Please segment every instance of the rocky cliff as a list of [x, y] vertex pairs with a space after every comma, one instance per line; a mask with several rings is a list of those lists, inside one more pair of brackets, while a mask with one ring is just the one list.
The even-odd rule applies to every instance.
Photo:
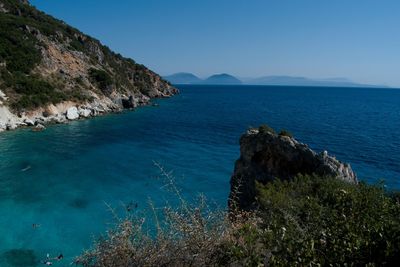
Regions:
[[353, 183], [357, 183], [357, 179], [349, 164], [343, 163], [331, 156], [325, 151], [319, 154], [310, 149], [308, 146], [297, 141], [293, 137], [274, 133], [273, 130], [267, 127], [260, 127], [260, 129], [250, 129], [240, 138], [240, 149], [241, 153], [240, 158], [236, 161], [234, 173], [231, 179], [231, 188], [230, 207], [234, 202], [240, 209], [249, 209], [254, 205], [255, 195], [256, 195], [255, 186], [256, 181], [265, 184], [275, 179], [280, 179], [285, 180], [294, 178], [297, 174], [315, 174], [320, 176], [335, 177]]
[[104, 113], [147, 104], [151, 98], [167, 97], [177, 93], [176, 89], [158, 75], [144, 66], [113, 52], [97, 40], [64, 23], [36, 9], [25, 0], [0, 0], [0, 129], [10, 129], [23, 125], [29, 125], [41, 123], [61, 122], [82, 117], [89, 117]]

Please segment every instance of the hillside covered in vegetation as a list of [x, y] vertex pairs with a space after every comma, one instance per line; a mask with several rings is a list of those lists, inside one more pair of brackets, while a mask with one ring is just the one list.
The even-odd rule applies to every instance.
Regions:
[[[37, 117], [44, 117], [60, 115], [73, 106], [89, 109], [91, 113], [104, 112], [126, 108], [132, 108], [148, 102], [150, 98], [171, 96], [178, 91], [155, 73], [131, 59], [125, 58], [119, 54], [115, 53], [95, 39], [66, 24], [38, 10], [26, 1], [22, 0], [0, 0], [0, 110], [0, 124], [8, 124], [12, 127], [24, 122], [12, 116], [21, 117], [26, 116], [33, 120]], [[57, 106], [60, 102], [67, 104]]]

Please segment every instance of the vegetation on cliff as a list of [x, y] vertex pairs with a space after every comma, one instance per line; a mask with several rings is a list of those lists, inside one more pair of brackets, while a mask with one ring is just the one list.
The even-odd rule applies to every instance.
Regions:
[[[142, 94], [149, 97], [163, 96], [172, 94], [177, 91], [159, 76], [142, 65], [136, 63], [132, 60], [115, 53], [95, 39], [82, 33], [78, 30], [38, 10], [25, 1], [19, 0], [0, 0], [0, 88], [9, 98], [9, 105], [18, 110], [31, 109], [51, 103], [55, 104], [65, 100], [84, 101], [93, 96], [100, 98], [109, 95], [111, 91], [127, 95]], [[107, 73], [106, 90], [104, 84], [90, 79], [94, 69], [101, 73]]]

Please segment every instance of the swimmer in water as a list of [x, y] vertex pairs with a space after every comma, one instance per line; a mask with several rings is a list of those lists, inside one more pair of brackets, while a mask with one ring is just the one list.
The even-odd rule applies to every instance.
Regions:
[[138, 203], [134, 203], [131, 201], [127, 206], [126, 204], [126, 209], [129, 213], [130, 212], [134, 209], [137, 209], [138, 207]]
[[31, 167], [30, 165], [26, 166], [25, 168], [21, 169], [21, 172], [24, 172], [32, 168]]
[[39, 228], [41, 225], [39, 224], [34, 223], [33, 225], [32, 223], [32, 228], [35, 229]]
[[63, 259], [64, 258], [63, 254], [61, 254], [58, 256], [54, 258], [50, 258], [50, 254], [47, 254], [46, 256], [46, 260], [43, 261], [43, 265], [44, 264], [48, 266], [53, 265], [53, 262], [51, 261], [57, 260], [55, 261], [59, 261]]

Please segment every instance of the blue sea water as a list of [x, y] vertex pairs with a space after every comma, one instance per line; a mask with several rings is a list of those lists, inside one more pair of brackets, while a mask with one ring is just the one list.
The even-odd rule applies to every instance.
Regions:
[[[33, 132], [28, 129], [0, 133], [0, 266], [7, 266], [6, 252], [12, 249], [30, 249], [38, 259], [44, 258], [47, 252], [54, 256], [62, 252], [66, 258], [56, 266], [67, 266], [74, 257], [90, 246], [95, 237], [116, 222], [107, 205], [121, 210], [122, 203], [138, 203], [138, 209], [145, 209], [150, 198], [158, 208], [166, 202], [174, 202], [174, 196], [164, 186], [165, 182], [158, 178], [160, 172], [153, 162], [158, 162], [168, 170], [172, 170], [178, 185], [189, 200], [198, 194], [203, 193], [220, 207], [225, 208], [229, 191], [229, 180], [233, 170], [234, 162], [239, 156], [239, 137], [249, 127], [266, 123], [277, 129], [288, 129], [301, 141], [318, 151], [327, 150], [341, 160], [350, 163], [360, 179], [373, 184], [384, 178], [388, 188], [400, 189], [400, 90], [361, 88], [278, 87], [270, 86], [178, 86], [182, 93], [175, 97], [158, 101], [159, 107], [145, 107], [132, 112], [104, 116], [89, 120], [72, 122], [66, 125], [51, 126], [42, 132]], [[40, 224], [36, 229], [31, 224]]]

